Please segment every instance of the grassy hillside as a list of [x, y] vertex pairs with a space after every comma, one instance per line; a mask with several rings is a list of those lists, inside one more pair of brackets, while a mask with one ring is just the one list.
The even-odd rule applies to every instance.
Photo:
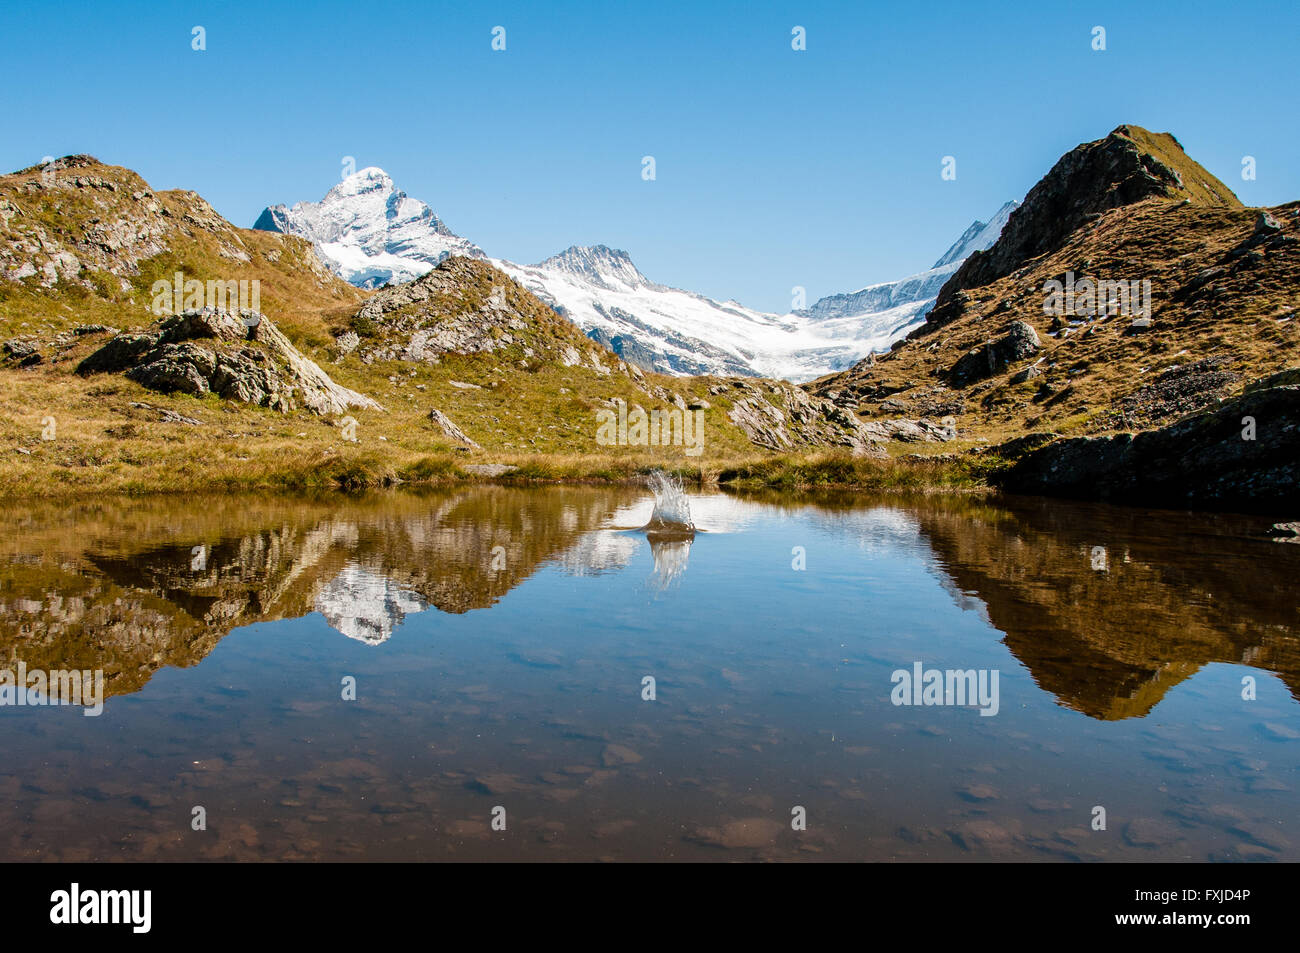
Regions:
[[1118, 127], [1116, 133], [1133, 141], [1139, 149], [1176, 173], [1180, 184], [1170, 192], [1170, 198], [1185, 198], [1199, 206], [1222, 206], [1230, 208], [1240, 208], [1244, 207], [1229, 187], [1188, 156], [1176, 138], [1169, 133], [1156, 133], [1132, 124]]
[[[942, 448], [946, 453], [1032, 435], [1113, 433], [1158, 427], [1237, 395], [1255, 380], [1300, 363], [1300, 321], [1296, 294], [1300, 284], [1300, 202], [1265, 210], [1244, 208], [1226, 187], [1187, 156], [1172, 136], [1123, 125], [1107, 138], [1075, 149], [1031, 192], [1000, 241], [988, 254], [995, 268], [974, 259], [946, 286], [928, 320], [885, 356], [812, 383], [811, 391], [854, 407], [867, 420], [893, 417], [954, 418], [959, 440]], [[1149, 282], [1151, 312], [1144, 316], [1140, 292], [1124, 307], [1063, 314], [1051, 306], [1049, 282], [1122, 281], [1135, 290]], [[1004, 361], [996, 360], [1016, 325], [1032, 327], [1038, 347]], [[1046, 232], [1063, 201], [1079, 214], [1082, 225], [1056, 237]], [[1142, 197], [1111, 208], [1120, 187]], [[1049, 251], [1013, 260], [1008, 254], [1042, 247]], [[1097, 191], [1093, 196], [1077, 192], [1081, 183]], [[1168, 169], [1182, 185], [1170, 186]]]
[[[417, 281], [367, 294], [337, 279], [299, 237], [235, 228], [192, 191], [154, 192], [138, 175], [82, 155], [0, 177], [0, 458], [0, 495], [20, 496], [258, 487], [328, 487], [465, 480], [626, 480], [658, 467], [698, 478], [784, 486], [969, 486], [980, 483], [1004, 456], [977, 452], [1005, 441], [1155, 428], [1233, 396], [1264, 375], [1300, 364], [1295, 294], [1300, 285], [1300, 203], [1253, 211], [1185, 154], [1173, 137], [1123, 125], [1105, 139], [1072, 149], [1031, 191], [991, 251], [971, 258], [952, 278], [925, 323], [886, 355], [801, 388], [773, 380], [659, 376], [624, 363], [486, 261], [454, 257]], [[119, 372], [77, 375], [75, 368], [123, 332], [159, 332], [154, 285], [177, 274], [196, 281], [259, 282], [261, 313], [299, 351], [333, 380], [381, 405], [343, 415], [266, 409], [231, 399], [148, 389]], [[1046, 288], [1070, 280], [1149, 282], [1151, 314], [1062, 315], [1045, 313]], [[611, 445], [600, 437], [600, 417], [622, 409], [703, 417], [702, 453], [681, 445]], [[259, 362], [259, 332], [242, 342], [237, 325], [221, 346]], [[1016, 337], [1010, 359], [993, 360]]]
[[[0, 493], [11, 495], [194, 489], [200, 487], [329, 486], [473, 478], [476, 463], [515, 466], [511, 479], [625, 479], [641, 470], [664, 466], [705, 475], [784, 453], [796, 455], [866, 444], [853, 423], [824, 418], [838, 409], [783, 382], [663, 377], [629, 367], [487, 262], [454, 258], [422, 280], [369, 296], [334, 277], [301, 238], [234, 227], [192, 191], [155, 192], [135, 173], [77, 155], [50, 169], [35, 167], [0, 178], [0, 397], [8, 411], [0, 423]], [[225, 399], [152, 391], [119, 374], [76, 375], [77, 366], [120, 333], [157, 330], [153, 285], [178, 273], [196, 281], [259, 281], [261, 312], [334, 381], [379, 401], [383, 410], [357, 410], [350, 421], [299, 410], [283, 413]], [[703, 454], [687, 455], [682, 446], [607, 446], [597, 441], [597, 412], [617, 409], [621, 400], [628, 408], [680, 413], [691, 405], [704, 415]], [[430, 413], [437, 410], [478, 446], [454, 438]], [[743, 401], [750, 430], [733, 423], [732, 410]], [[755, 425], [768, 445], [755, 445]]]

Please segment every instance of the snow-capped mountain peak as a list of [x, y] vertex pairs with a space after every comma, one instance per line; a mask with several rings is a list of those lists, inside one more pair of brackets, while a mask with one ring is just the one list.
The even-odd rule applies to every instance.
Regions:
[[[824, 297], [799, 313], [818, 322], [836, 322], [848, 318], [854, 319], [848, 326], [835, 326], [834, 337], [847, 335], [873, 339], [873, 347], [887, 346], [922, 319], [945, 282], [967, 257], [977, 251], [987, 250], [996, 242], [1010, 214], [1019, 206], [1020, 202], [1010, 201], [1002, 206], [989, 222], [974, 221], [931, 269], [893, 281], [870, 285], [856, 291]], [[861, 323], [861, 317], [879, 314], [885, 319], [883, 324], [870, 322], [870, 334]], [[890, 339], [879, 341], [880, 333], [884, 333]]]
[[640, 288], [656, 289], [660, 287], [646, 279], [632, 261], [630, 255], [625, 251], [599, 244], [591, 246], [573, 246], [531, 267], [566, 275], [609, 290], [628, 290]]
[[482, 249], [452, 232], [429, 206], [396, 188], [390, 176], [379, 167], [368, 167], [351, 174], [331, 189], [319, 203], [300, 202], [289, 208], [282, 204], [265, 208], [253, 228], [299, 235], [312, 241], [324, 261], [345, 280], [365, 288], [412, 280], [427, 272], [452, 253], [484, 258]]
[[318, 593], [314, 603], [315, 610], [321, 613], [332, 627], [347, 637], [372, 645], [377, 645], [387, 640], [408, 615], [425, 611], [429, 606], [423, 597], [402, 587], [382, 574], [374, 572], [350, 562]]
[[996, 242], [1011, 213], [1021, 204], [1017, 201], [1013, 200], [1004, 204], [987, 223], [976, 220], [932, 267], [939, 268], [962, 261], [974, 252], [987, 250]]
[[390, 176], [381, 168], [372, 166], [364, 168], [346, 177], [328, 192], [321, 204], [330, 204], [350, 196], [355, 196], [371, 192], [382, 192], [386, 194], [394, 191], [394, 183]]

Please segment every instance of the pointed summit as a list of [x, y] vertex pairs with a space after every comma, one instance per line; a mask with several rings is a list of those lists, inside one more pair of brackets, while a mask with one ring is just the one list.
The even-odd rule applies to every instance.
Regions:
[[963, 260], [976, 251], [984, 251], [991, 247], [998, 239], [1010, 215], [1021, 204], [1013, 200], [1004, 204], [988, 222], [975, 221], [944, 254], [932, 266], [937, 269]]
[[290, 208], [280, 204], [266, 208], [256, 221], [253, 228], [299, 235], [315, 243], [319, 254], [336, 273], [354, 285], [370, 288], [409, 281], [427, 272], [452, 254], [484, 258], [481, 248], [453, 233], [438, 217], [431, 207], [396, 188], [390, 176], [380, 167], [368, 167], [351, 174], [331, 189], [319, 203], [301, 202]]
[[380, 191], [386, 193], [394, 191], [393, 179], [382, 169], [377, 167], [367, 167], [348, 176], [330, 190], [323, 201], [337, 200], [350, 196], [355, 196]]
[[1014, 271], [1025, 262], [1062, 247], [1073, 232], [1111, 210], [1151, 199], [1184, 200], [1197, 205], [1239, 208], [1243, 206], [1229, 188], [1185, 154], [1179, 142], [1169, 133], [1152, 133], [1138, 126], [1121, 125], [1103, 139], [1082, 144], [1063, 156], [1027, 194], [1022, 205], [1011, 213], [998, 241], [987, 251], [973, 254], [940, 290], [936, 310], [961, 290], [985, 285]]

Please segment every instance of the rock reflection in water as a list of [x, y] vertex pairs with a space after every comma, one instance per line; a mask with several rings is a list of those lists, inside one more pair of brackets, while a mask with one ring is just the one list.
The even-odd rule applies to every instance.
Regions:
[[[622, 571], [647, 539], [652, 557], [651, 589], [664, 591], [679, 583], [688, 565], [696, 529], [654, 521], [655, 501], [633, 490], [519, 490], [487, 488], [436, 494], [383, 494], [355, 500], [261, 500], [261, 505], [218, 499], [197, 507], [172, 500], [126, 501], [110, 506], [41, 506], [0, 514], [23, 531], [6, 535], [0, 559], [0, 655], [44, 668], [105, 668], [110, 696], [138, 690], [160, 665], [195, 665], [234, 627], [319, 613], [340, 633], [368, 644], [386, 642], [409, 615], [433, 609], [454, 614], [489, 607], [547, 563], [578, 577]], [[858, 537], [867, 555], [919, 547], [955, 603], [982, 612], [1038, 683], [1066, 705], [1099, 719], [1145, 715], [1170, 689], [1209, 662], [1235, 663], [1278, 672], [1293, 694], [1300, 694], [1300, 619], [1294, 581], [1300, 574], [1300, 547], [1277, 546], [1263, 535], [1268, 519], [1163, 513], [1022, 499], [992, 502], [932, 497], [873, 506], [836, 494], [802, 498], [755, 493], [743, 499], [717, 494], [694, 498], [709, 533], [742, 531], [757, 510], [809, 519], [839, 534]], [[1097, 569], [1096, 548], [1105, 543], [1106, 568]], [[622, 529], [642, 523], [642, 534]]]
[[543, 493], [499, 488], [438, 493], [384, 494], [348, 499], [213, 499], [198, 503], [166, 499], [116, 501], [112, 506], [36, 504], [0, 514], [23, 531], [6, 534], [0, 546], [0, 658], [22, 659], [35, 668], [104, 668], [110, 697], [139, 690], [159, 667], [196, 665], [230, 630], [254, 623], [296, 618], [319, 612], [342, 634], [372, 644], [387, 640], [409, 614], [433, 608], [453, 615], [490, 606], [550, 560], [581, 574], [622, 566], [635, 550], [601, 529], [618, 507], [637, 495], [631, 491], [563, 490]]

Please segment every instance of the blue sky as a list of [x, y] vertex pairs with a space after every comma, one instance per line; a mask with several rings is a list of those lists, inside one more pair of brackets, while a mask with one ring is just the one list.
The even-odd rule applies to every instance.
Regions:
[[[11, 171], [50, 156], [83, 151], [139, 172], [156, 188], [194, 188], [235, 224], [249, 226], [265, 204], [318, 199], [338, 180], [344, 156], [385, 168], [408, 193], [429, 202], [452, 229], [496, 256], [532, 263], [571, 244], [603, 243], [626, 249], [653, 280], [775, 311], [788, 310], [792, 286], [806, 287], [809, 300], [927, 268], [968, 224], [1025, 193], [1062, 153], [1127, 121], [1176, 135], [1188, 152], [1254, 206], [1300, 199], [1300, 124], [1296, 124], [1295, 51], [1300, 38], [1300, 3], [1284, 2], [779, 3], [337, 3], [213, 2], [154, 4], [99, 1], [8, 5], [0, 46], [9, 94], [0, 140], [0, 167]], [[492, 27], [506, 27], [506, 51], [491, 50]], [[791, 50], [791, 29], [806, 28], [807, 51]], [[195, 24], [206, 28], [206, 51], [190, 49]], [[656, 157], [656, 181], [640, 177], [644, 155]], [[1257, 159], [1257, 180], [1240, 178], [1245, 155]], [[939, 176], [945, 155], [956, 157], [956, 180]], [[1106, 27], [1106, 51], [1090, 48], [1096, 25]]]

